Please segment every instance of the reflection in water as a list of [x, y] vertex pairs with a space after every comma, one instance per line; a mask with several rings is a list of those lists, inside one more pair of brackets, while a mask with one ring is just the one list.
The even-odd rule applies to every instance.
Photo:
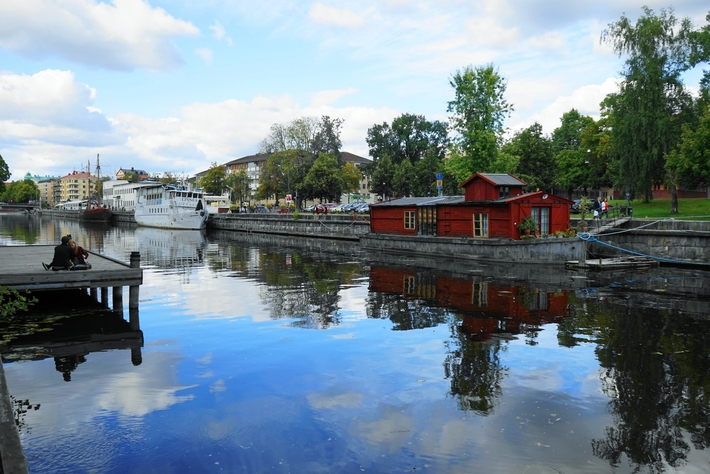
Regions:
[[327, 259], [327, 256], [317, 259], [307, 252], [284, 253], [283, 249], [266, 247], [262, 248], [245, 247], [220, 244], [209, 248], [209, 260], [211, 268], [218, 271], [230, 271], [233, 276], [254, 280], [265, 285], [260, 294], [263, 304], [268, 308], [270, 319], [294, 319], [291, 325], [295, 327], [318, 329], [324, 329], [340, 323], [340, 290], [353, 284], [363, 276], [362, 264]]
[[598, 344], [596, 352], [602, 368], [602, 390], [610, 398], [609, 407], [613, 415], [614, 425], [606, 428], [604, 437], [592, 441], [593, 452], [612, 466], [619, 467], [625, 455], [637, 466], [645, 466], [651, 472], [664, 472], [666, 465], [677, 469], [685, 464], [692, 446], [699, 451], [708, 448], [710, 441], [710, 336], [707, 319], [684, 316], [676, 311], [668, 310], [653, 312], [626, 304], [587, 304], [585, 312], [565, 320], [560, 329], [560, 343], [573, 346], [586, 339]]
[[203, 264], [206, 243], [204, 231], [196, 230], [176, 230], [145, 227], [137, 227], [134, 232], [137, 247], [141, 253], [141, 266], [153, 266], [163, 269], [173, 269], [180, 273], [189, 273], [190, 268]]
[[532, 267], [458, 266], [455, 260], [420, 268], [401, 268], [403, 262], [384, 264], [374, 255], [361, 256], [354, 243], [232, 233], [182, 234], [122, 226], [95, 230], [70, 221], [20, 221], [8, 227], [0, 220], [0, 244], [17, 244], [23, 238], [46, 244], [68, 233], [125, 262], [131, 251], [141, 251], [148, 290], [141, 292], [141, 320], [147, 341], [118, 315], [95, 307], [86, 313], [45, 310], [40, 318], [3, 323], [3, 353], [12, 395], [33, 408], [22, 413], [23, 441], [33, 472], [70, 472], [215, 472], [418, 472], [702, 472], [709, 465], [710, 421], [710, 356], [707, 275], [670, 269], [588, 274]]
[[71, 375], [90, 353], [118, 349], [127, 349], [131, 351], [131, 360], [134, 365], [140, 365], [142, 361], [141, 348], [143, 344], [143, 333], [123, 318], [122, 308], [115, 311], [106, 309], [84, 291], [78, 290], [37, 293], [38, 301], [28, 312], [9, 320], [0, 320], [0, 332], [3, 336], [0, 352], [3, 363], [53, 358], [56, 370], [61, 373], [66, 382], [71, 381]]
[[395, 329], [404, 330], [432, 327], [447, 323], [452, 327], [452, 340], [447, 344], [449, 351], [444, 362], [445, 377], [451, 381], [450, 394], [457, 398], [460, 409], [486, 415], [492, 411], [496, 399], [502, 395], [501, 382], [507, 371], [501, 361], [500, 352], [505, 350], [506, 342], [522, 334], [528, 344], [534, 345], [536, 336], [544, 324], [560, 322], [567, 311], [568, 299], [566, 291], [555, 292], [503, 284], [470, 278], [461, 278], [408, 268], [395, 268], [372, 265], [370, 273], [370, 288], [375, 297], [370, 299], [368, 312], [371, 317], [387, 317], [392, 320]]

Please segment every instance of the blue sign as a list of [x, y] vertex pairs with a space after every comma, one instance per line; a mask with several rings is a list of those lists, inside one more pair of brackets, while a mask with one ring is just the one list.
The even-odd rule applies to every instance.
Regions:
[[443, 178], [443, 174], [439, 173], [436, 175], [436, 179], [438, 180], [442, 180]]

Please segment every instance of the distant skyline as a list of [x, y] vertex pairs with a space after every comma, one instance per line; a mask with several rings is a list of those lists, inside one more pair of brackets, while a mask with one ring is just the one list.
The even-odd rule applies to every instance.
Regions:
[[[2, 0], [0, 8], [0, 153], [12, 172], [11, 180], [23, 179], [24, 174], [61, 176], [82, 169], [100, 153], [102, 175], [114, 175], [119, 168], [140, 168], [152, 173], [194, 174], [212, 166], [255, 153], [273, 123], [287, 123], [302, 116], [343, 118], [342, 149], [368, 158], [367, 129], [405, 113], [423, 115], [429, 120], [447, 121], [446, 104], [455, 96], [448, 80], [459, 68], [493, 63], [507, 82], [506, 99], [516, 108], [506, 125], [512, 133], [539, 121], [548, 135], [559, 125], [562, 114], [572, 108], [598, 119], [599, 102], [614, 89], [624, 62], [599, 40], [602, 30], [625, 14], [635, 22], [644, 3], [656, 12], [671, 6], [679, 19], [688, 15], [696, 26], [705, 25], [710, 6], [706, 0], [632, 2], [627, 0], [586, 2], [517, 0], [442, 0], [323, 1], [303, 2], [276, 0], [262, 4], [238, 0], [172, 1], [112, 0]], [[685, 75], [685, 85], [696, 89], [703, 70], [699, 67]]]

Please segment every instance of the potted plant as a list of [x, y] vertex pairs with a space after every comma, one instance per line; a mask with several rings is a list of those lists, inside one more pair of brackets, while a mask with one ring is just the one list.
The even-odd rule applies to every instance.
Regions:
[[519, 232], [524, 235], [529, 235], [537, 232], [538, 228], [537, 224], [531, 216], [526, 216], [518, 225]]

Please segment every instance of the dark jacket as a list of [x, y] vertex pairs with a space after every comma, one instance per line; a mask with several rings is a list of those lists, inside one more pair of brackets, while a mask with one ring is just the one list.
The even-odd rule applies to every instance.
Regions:
[[72, 260], [74, 256], [74, 252], [72, 248], [68, 245], [64, 244], [60, 244], [54, 248], [54, 256], [50, 266], [54, 268], [60, 268], [69, 269], [73, 264]]

